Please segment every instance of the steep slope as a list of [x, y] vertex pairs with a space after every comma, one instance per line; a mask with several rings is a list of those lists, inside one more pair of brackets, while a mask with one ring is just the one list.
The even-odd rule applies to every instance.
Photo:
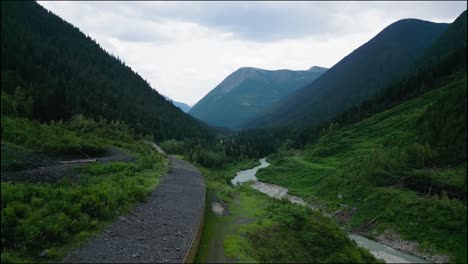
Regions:
[[400, 239], [409, 240], [413, 246], [410, 252], [438, 262], [467, 262], [467, 209], [466, 205], [467, 185], [467, 103], [466, 44], [439, 46], [455, 39], [466, 40], [466, 30], [455, 30], [466, 26], [466, 11], [436, 40], [424, 56], [422, 62], [409, 69], [411, 73], [396, 81], [378, 96], [342, 114], [333, 120], [327, 128], [323, 128], [317, 141], [307, 146], [302, 155], [290, 156], [277, 156], [272, 166], [260, 172], [259, 179], [286, 187], [292, 192], [335, 213], [335, 217], [356, 232], [364, 233], [383, 243], [397, 245]]
[[165, 99], [169, 101], [174, 105], [183, 111], [183, 112], [188, 113], [190, 110], [192, 108], [188, 105], [184, 103], [175, 101], [168, 97], [163, 95]]
[[235, 128], [259, 112], [298, 89], [313, 81], [327, 70], [324, 68], [315, 66], [305, 71], [278, 70], [272, 71], [249, 67], [241, 68], [231, 74], [195, 105], [189, 113], [193, 116], [212, 125]]
[[[359, 123], [336, 130], [331, 130], [316, 143], [307, 147], [302, 156], [284, 157], [273, 160], [273, 165], [259, 172], [259, 180], [284, 186], [293, 194], [298, 195], [315, 204], [321, 204], [328, 212], [339, 212], [336, 216], [338, 221], [343, 221], [352, 229], [388, 243], [388, 234], [397, 234], [406, 240], [415, 241], [420, 245], [416, 247], [427, 259], [431, 250], [450, 257], [457, 262], [466, 262], [467, 217], [466, 198], [466, 156], [457, 162], [445, 163], [446, 153], [438, 152], [447, 146], [460, 147], [466, 145], [466, 95], [466, 73], [455, 76], [441, 87], [393, 108], [365, 119]], [[441, 146], [426, 143], [428, 138], [435, 139]]]
[[299, 125], [315, 123], [328, 119], [366, 98], [370, 97], [383, 88], [391, 80], [406, 72], [412, 65], [436, 39], [447, 28], [447, 24], [441, 24], [413, 19], [405, 19], [393, 23], [369, 41], [344, 58], [315, 81], [268, 108], [250, 121], [244, 126], [251, 127], [262, 127], [286, 125]]
[[437, 60], [443, 57], [448, 55], [450, 52], [464, 48], [467, 44], [467, 11], [464, 11], [447, 29], [434, 43], [431, 48], [427, 51], [420, 63], [427, 63], [432, 60]]
[[43, 121], [58, 120], [67, 120], [76, 113], [95, 118], [102, 116], [109, 120], [123, 120], [138, 132], [153, 134], [155, 139], [178, 138], [204, 136], [209, 133], [207, 126], [184, 113], [162, 97], [141, 77], [117, 58], [109, 54], [94, 41], [76, 28], [32, 1], [19, 2], [1, 1], [1, 91], [12, 95], [19, 86], [32, 100], [31, 118]]

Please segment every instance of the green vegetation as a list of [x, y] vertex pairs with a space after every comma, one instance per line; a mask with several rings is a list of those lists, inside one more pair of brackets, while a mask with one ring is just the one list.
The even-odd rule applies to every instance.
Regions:
[[180, 140], [166, 140], [158, 144], [168, 153], [173, 154], [182, 155], [189, 160], [209, 168], [221, 168], [233, 163], [242, 162], [247, 159], [257, 159], [260, 157], [264, 157], [280, 149], [283, 151], [288, 152], [291, 147], [298, 147], [303, 145], [306, 137], [302, 137], [297, 140], [291, 140], [291, 138], [298, 138], [298, 136], [303, 130], [292, 128], [277, 128], [273, 129], [262, 129], [248, 130], [227, 134], [223, 134], [211, 139], [198, 139], [196, 138]]
[[[277, 201], [252, 189], [247, 185], [236, 187], [227, 184], [237, 171], [255, 166], [255, 162], [240, 162], [236, 164], [229, 164], [223, 169], [214, 169], [200, 168], [206, 178], [208, 190], [208, 197], [204, 230], [195, 261], [201, 262], [212, 261], [267, 262], [376, 262], [375, 258], [367, 251], [357, 247], [337, 225], [317, 212], [312, 211], [305, 207], [293, 205], [286, 201]], [[228, 205], [230, 216], [219, 216], [212, 213], [210, 202], [217, 198]], [[218, 245], [224, 245], [220, 249]]]
[[[209, 201], [219, 200], [229, 206], [231, 216], [216, 216], [207, 208], [205, 228], [197, 260], [207, 261], [213, 241], [220, 242], [223, 257], [246, 262], [370, 262], [377, 261], [366, 251], [358, 248], [334, 222], [306, 208], [271, 199], [245, 186], [232, 187], [229, 182], [237, 171], [255, 166], [258, 162], [252, 160], [268, 155], [273, 165], [259, 172], [259, 179], [287, 187], [290, 192], [327, 211], [340, 213], [337, 218], [347, 228], [375, 238], [389, 230], [405, 239], [419, 242], [421, 251], [450, 255], [452, 261], [467, 262], [467, 186], [466, 111], [467, 107], [466, 46], [466, 11], [451, 25], [409, 19], [396, 22], [341, 61], [315, 81], [300, 90], [301, 82], [284, 85], [273, 77], [269, 85], [254, 80], [244, 82], [229, 103], [221, 103], [223, 111], [242, 101], [245, 111], [212, 113], [209, 119], [230, 126], [240, 126], [240, 122], [264, 108], [260, 116], [248, 124], [252, 127], [294, 124], [290, 127], [235, 131], [209, 128], [178, 109], [151, 88], [149, 84], [119, 59], [109, 54], [88, 36], [34, 2], [2, 2], [1, 7], [1, 105], [2, 173], [39, 167], [57, 158], [102, 154], [115, 148], [135, 157], [137, 161], [84, 165], [57, 181], [43, 183], [1, 182], [1, 262], [47, 262], [59, 260], [67, 252], [98, 232], [112, 220], [146, 198], [167, 168], [166, 161], [142, 140], [157, 140], [168, 153], [180, 155], [199, 165], [206, 178]], [[299, 89], [283, 101], [270, 105], [279, 98], [268, 98], [258, 103], [257, 95], [271, 88], [283, 97], [293, 89]]]
[[[230, 180], [234, 177], [237, 171], [248, 169], [259, 165], [259, 161], [251, 161], [245, 160], [241, 162], [227, 164], [222, 168], [217, 168], [211, 169], [200, 166], [197, 166], [205, 177], [207, 192], [207, 199], [204, 228], [201, 240], [199, 245], [195, 262], [202, 262], [213, 261], [217, 262], [231, 260], [225, 255], [224, 244], [225, 238], [230, 235], [234, 235], [242, 223], [256, 215], [255, 211], [261, 207], [255, 205], [262, 202], [254, 199], [246, 201], [247, 197], [242, 193], [238, 193], [234, 187], [230, 184]], [[230, 216], [219, 216], [213, 213], [211, 209], [211, 203], [214, 201], [222, 202], [229, 205]], [[245, 205], [254, 205], [248, 207]]]
[[[338, 263], [365, 263], [378, 262], [367, 250], [357, 247], [355, 243], [347, 236], [347, 234], [328, 218], [303, 206], [294, 205], [287, 201], [281, 201], [271, 200], [268, 206], [265, 210], [267, 214], [254, 224], [245, 229], [245, 236], [249, 246], [248, 251], [253, 257], [261, 262], [278, 262], [282, 263], [289, 262]], [[242, 232], [239, 237], [242, 241]]]
[[[173, 138], [180, 139], [187, 137], [207, 137], [211, 135], [209, 128], [192, 117], [184, 113], [161, 96], [141, 77], [119, 59], [102, 49], [99, 44], [76, 28], [33, 1], [2, 1], [1, 6], [1, 30], [2, 34], [1, 49], [1, 73], [2, 111], [13, 112], [20, 115], [42, 121], [67, 120], [78, 113], [98, 120], [101, 116], [107, 119], [123, 121], [139, 133], [152, 134], [157, 141]], [[28, 100], [27, 104], [16, 105], [11, 103], [16, 98], [15, 91], [19, 88]]]
[[[358, 123], [340, 128], [331, 127], [316, 143], [307, 147], [301, 155], [285, 157], [272, 155], [273, 165], [257, 173], [260, 180], [277, 184], [289, 188], [290, 192], [303, 197], [311, 203], [315, 203], [332, 212], [338, 210], [345, 212], [354, 211], [352, 218], [347, 224], [349, 228], [366, 232], [370, 236], [375, 236], [386, 230], [396, 231], [405, 239], [419, 242], [422, 249], [435, 249], [440, 253], [450, 255], [456, 262], [466, 262], [467, 213], [466, 202], [466, 160], [466, 123], [459, 120], [466, 120], [466, 75], [455, 74], [441, 86], [416, 98], [363, 120]], [[377, 217], [375, 224], [362, 229], [364, 225]], [[452, 150], [458, 146], [461, 150]]]
[[[120, 122], [109, 122], [102, 119], [98, 122], [79, 116], [75, 117], [68, 123], [43, 124], [25, 119], [2, 116], [2, 168], [13, 158], [23, 158], [38, 151], [50, 153], [72, 153], [78, 151], [101, 151], [111, 146], [117, 147], [138, 158], [134, 163], [126, 162], [97, 163], [77, 168], [79, 175], [77, 179], [66, 177], [57, 182], [35, 184], [25, 182], [21, 183], [1, 182], [1, 228], [2, 262], [30, 262], [60, 260], [65, 253], [99, 231], [117, 216], [126, 212], [135, 204], [144, 200], [157, 184], [161, 175], [167, 171], [167, 164], [164, 158], [137, 137], [131, 134], [126, 125]], [[4, 145], [15, 146], [16, 156], [4, 159]], [[42, 258], [38, 256], [45, 251]]]

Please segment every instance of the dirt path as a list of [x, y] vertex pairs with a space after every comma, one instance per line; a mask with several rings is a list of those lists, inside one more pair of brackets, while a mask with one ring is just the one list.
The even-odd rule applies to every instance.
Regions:
[[128, 214], [119, 218], [109, 226], [98, 236], [90, 240], [86, 246], [75, 251], [66, 257], [62, 262], [75, 263], [112, 263], [177, 262], [182, 262], [185, 255], [197, 230], [198, 225], [202, 218], [205, 201], [205, 185], [204, 178], [197, 169], [187, 162], [170, 156], [171, 173], [164, 178], [145, 203], [139, 205]]
[[21, 182], [44, 183], [42, 182], [53, 183], [67, 176], [73, 179], [79, 175], [75, 168], [86, 165], [93, 162], [105, 163], [118, 161], [127, 162], [131, 162], [135, 161], [135, 158], [114, 147], [110, 147], [102, 156], [82, 157], [61, 157], [55, 157], [55, 159], [46, 155], [38, 155], [44, 159], [43, 163], [44, 166], [36, 166], [19, 171], [14, 171], [2, 170], [1, 175], [1, 181]]

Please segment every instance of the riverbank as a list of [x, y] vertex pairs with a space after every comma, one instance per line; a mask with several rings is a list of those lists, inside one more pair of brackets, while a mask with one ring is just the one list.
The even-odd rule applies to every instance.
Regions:
[[[326, 164], [308, 161], [303, 156], [283, 157], [274, 161], [271, 166], [258, 172], [257, 177], [262, 181], [288, 188], [289, 192], [333, 215], [337, 222], [352, 232], [356, 233], [383, 244], [430, 261], [441, 262], [453, 261], [457, 259], [464, 259], [466, 255], [466, 239], [462, 239], [466, 233], [466, 225], [461, 224], [466, 221], [466, 205], [455, 199], [451, 199], [445, 195], [423, 196], [412, 190], [397, 186], [387, 187], [376, 187], [372, 185], [355, 175], [349, 176], [349, 172], [345, 168], [335, 169]], [[381, 237], [384, 233], [398, 234], [390, 236]], [[457, 225], [458, 232], [454, 230]], [[447, 238], [446, 244], [442, 243]]]
[[[230, 216], [216, 215], [212, 212], [207, 212], [204, 232], [197, 256], [196, 261], [205, 262], [323, 262], [378, 262], [373, 256], [365, 250], [358, 247], [348, 238], [345, 232], [329, 219], [305, 207], [274, 199], [267, 196], [253, 189], [247, 183], [237, 187], [229, 186], [223, 186], [230, 190], [232, 194], [226, 203], [229, 208]], [[229, 170], [208, 170], [204, 175], [208, 178], [222, 180], [221, 185], [225, 185], [226, 179], [232, 179], [237, 171]], [[225, 197], [225, 188], [214, 189], [214, 194], [220, 193]], [[217, 252], [218, 258], [210, 258], [209, 253]]]
[[[400, 244], [396, 244], [396, 239], [390, 240], [386, 240], [385, 242], [391, 242], [395, 245], [393, 249], [387, 244], [381, 244], [377, 242], [356, 234], [349, 233], [349, 237], [355, 241], [360, 246], [368, 250], [377, 258], [383, 259], [385, 262], [392, 263], [424, 263], [429, 262], [424, 259], [413, 255], [407, 254], [406, 252], [411, 253], [416, 251], [409, 251], [407, 247], [399, 247]], [[288, 194], [288, 189], [277, 185], [264, 183], [257, 180], [255, 175], [258, 169], [267, 167], [271, 164], [266, 161], [266, 157], [259, 160], [261, 164], [254, 168], [247, 170], [238, 172], [232, 182], [241, 183], [250, 183], [249, 186], [254, 189], [273, 198], [287, 200], [292, 203], [304, 206], [313, 210], [318, 211], [317, 207], [309, 204], [299, 197]], [[320, 212], [325, 216], [330, 218], [333, 216], [325, 212]], [[447, 260], [449, 259], [438, 258], [439, 261]], [[403, 250], [403, 252], [398, 250], [398, 249]]]

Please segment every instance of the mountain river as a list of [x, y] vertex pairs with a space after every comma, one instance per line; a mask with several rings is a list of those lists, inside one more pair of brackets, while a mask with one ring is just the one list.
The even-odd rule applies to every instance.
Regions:
[[[266, 157], [259, 160], [261, 164], [254, 168], [237, 172], [237, 175], [230, 181], [234, 185], [249, 182], [251, 187], [271, 197], [278, 199], [284, 198], [289, 200], [290, 202], [306, 206], [314, 210], [318, 208], [308, 204], [304, 200], [299, 197], [288, 194], [288, 189], [284, 187], [272, 184], [260, 182], [256, 177], [256, 173], [259, 169], [268, 167], [270, 164], [266, 161]], [[349, 237], [355, 241], [358, 246], [368, 249], [374, 256], [383, 260], [388, 263], [429, 263], [428, 261], [423, 259], [392, 248], [377, 242], [356, 234], [348, 233]], [[331, 215], [325, 214], [325, 215], [329, 216]]]

